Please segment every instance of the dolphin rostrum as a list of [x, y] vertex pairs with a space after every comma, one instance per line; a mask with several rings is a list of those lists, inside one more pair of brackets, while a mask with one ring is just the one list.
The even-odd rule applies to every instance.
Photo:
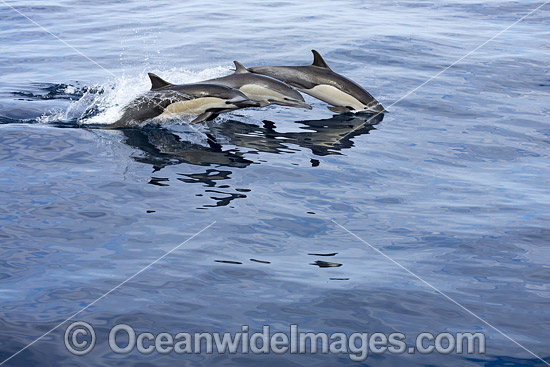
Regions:
[[239, 90], [243, 93], [250, 99], [259, 102], [261, 107], [264, 107], [273, 104], [294, 107], [300, 107], [308, 109], [313, 109], [310, 105], [305, 103], [304, 99], [300, 93], [286, 84], [276, 79], [263, 75], [251, 73], [239, 61], [234, 61], [236, 69], [234, 73], [230, 75], [205, 81], [205, 83], [213, 83], [225, 85]]
[[301, 91], [332, 105], [327, 108], [336, 113], [354, 112], [381, 113], [385, 112], [384, 108], [374, 97], [358, 84], [347, 78], [332, 71], [322, 57], [316, 50], [312, 50], [314, 57], [313, 65], [301, 66], [266, 66], [252, 67], [248, 69], [250, 72], [269, 76], [282, 81], [287, 84], [296, 88]]
[[127, 127], [131, 121], [140, 122], [160, 116], [168, 116], [172, 114], [178, 114], [186, 116], [199, 115], [189, 124], [193, 124], [214, 119], [221, 113], [248, 107], [259, 107], [260, 103], [249, 99], [246, 95], [236, 89], [224, 85], [211, 83], [202, 83], [174, 85], [162, 79], [153, 73], [148, 73], [152, 86], [151, 90], [125, 107], [123, 115], [120, 119], [109, 127], [113, 128], [122, 127]]

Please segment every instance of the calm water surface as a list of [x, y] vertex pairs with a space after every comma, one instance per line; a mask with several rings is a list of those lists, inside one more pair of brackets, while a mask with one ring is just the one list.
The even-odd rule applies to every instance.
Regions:
[[[0, 361], [5, 359], [215, 220], [214, 225], [75, 317], [95, 326], [98, 341], [93, 351], [81, 358], [68, 353], [62, 340], [67, 323], [7, 362], [6, 366], [138, 365], [323, 366], [346, 364], [388, 366], [540, 366], [542, 362], [336, 225], [336, 221], [539, 356], [549, 361], [550, 317], [550, 159], [550, 4], [544, 7], [390, 109], [390, 113], [369, 123], [362, 117], [335, 116], [319, 101], [306, 97], [313, 111], [277, 107], [236, 111], [193, 130], [181, 121], [123, 131], [90, 129], [91, 124], [113, 122], [123, 105], [150, 87], [145, 73], [152, 71], [178, 84], [229, 74], [234, 59], [252, 65], [311, 63], [311, 48], [319, 49], [333, 69], [359, 82], [387, 106], [536, 7], [541, 1], [421, 1], [241, 2], [55, 1], [5, 1], [101, 65], [102, 69], [13, 10], [0, 3], [0, 242]], [[107, 331], [122, 321], [141, 331], [236, 332], [245, 324], [255, 333], [265, 324], [284, 332], [294, 323], [306, 332], [405, 332], [409, 345], [420, 332], [483, 332], [487, 339], [487, 354], [376, 354], [357, 364], [344, 355], [216, 355], [117, 355], [108, 348]]]

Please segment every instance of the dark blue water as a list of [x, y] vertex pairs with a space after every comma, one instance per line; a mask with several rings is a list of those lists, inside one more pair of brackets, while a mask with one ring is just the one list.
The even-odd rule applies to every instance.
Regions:
[[[538, 1], [428, 2], [373, 1], [283, 2], [54, 1], [46, 2], [6, 0], [12, 6], [102, 66], [104, 70], [4, 4], [0, 4], [0, 240], [0, 363], [215, 220], [214, 225], [75, 317], [96, 328], [98, 345], [86, 357], [70, 355], [62, 341], [67, 322], [9, 361], [5, 366], [138, 365], [314, 366], [347, 364], [389, 366], [540, 366], [542, 362], [336, 225], [336, 221], [537, 355], [549, 361], [550, 315], [550, 126], [550, 5], [546, 6], [395, 105], [402, 96], [542, 3]], [[335, 116], [319, 101], [306, 97], [313, 111], [277, 107], [236, 111], [192, 130], [183, 121], [123, 131], [90, 130], [90, 123], [112, 123], [123, 105], [148, 88], [147, 72], [152, 71], [178, 84], [228, 74], [235, 58], [246, 65], [309, 64], [313, 47], [321, 52], [333, 69], [359, 82], [391, 111], [373, 121], [351, 116]], [[487, 340], [487, 354], [371, 355], [364, 363], [354, 363], [345, 355], [238, 355], [115, 354], [107, 347], [107, 331], [122, 321], [141, 331], [235, 332], [245, 325], [258, 332], [264, 324], [285, 332], [292, 323], [309, 332], [405, 332], [409, 342], [420, 332], [484, 332]], [[323, 267], [321, 261], [342, 265]]]

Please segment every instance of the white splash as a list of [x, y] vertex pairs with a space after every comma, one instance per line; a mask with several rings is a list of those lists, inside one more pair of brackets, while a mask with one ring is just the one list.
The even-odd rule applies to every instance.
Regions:
[[[137, 97], [150, 89], [151, 85], [147, 73], [143, 72], [139, 74], [131, 76], [125, 75], [104, 84], [91, 86], [78, 101], [72, 102], [69, 107], [64, 113], [63, 120], [68, 121], [76, 119], [80, 124], [109, 124], [115, 122], [122, 116], [123, 108]], [[220, 66], [196, 72], [179, 68], [174, 68], [166, 70], [152, 71], [173, 84], [178, 84], [193, 83], [226, 75], [231, 73], [230, 67], [225, 67]]]

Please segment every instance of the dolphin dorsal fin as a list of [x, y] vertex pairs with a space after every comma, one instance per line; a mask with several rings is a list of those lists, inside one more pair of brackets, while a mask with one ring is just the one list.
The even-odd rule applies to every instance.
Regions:
[[235, 73], [249, 73], [248, 69], [240, 63], [238, 61], [234, 61], [234, 62], [236, 69]]
[[172, 84], [164, 80], [157, 75], [153, 73], [148, 73], [149, 79], [150, 77], [151, 83], [152, 85], [151, 90], [154, 90], [162, 88], [167, 86], [171, 86]]
[[320, 67], [323, 68], [330, 69], [330, 68], [319, 53], [315, 50], [312, 50], [312, 52], [314, 56], [314, 60], [312, 64], [314, 66]]

